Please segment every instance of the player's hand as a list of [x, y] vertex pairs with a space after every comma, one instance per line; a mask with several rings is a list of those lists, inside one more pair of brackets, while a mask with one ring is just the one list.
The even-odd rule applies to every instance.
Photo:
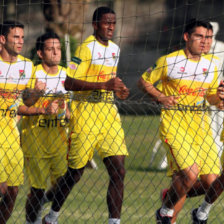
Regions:
[[119, 91], [115, 91], [115, 95], [120, 99], [124, 100], [125, 99], [129, 96], [129, 90], [126, 86], [124, 87], [120, 90]]
[[52, 101], [47, 107], [46, 110], [46, 114], [51, 115], [58, 114], [59, 107], [59, 103], [58, 100], [56, 100]]
[[171, 108], [177, 104], [178, 104], [178, 99], [181, 97], [177, 96], [162, 96], [158, 98], [158, 100], [162, 105], [163, 103], [164, 107], [168, 109]]
[[121, 89], [125, 87], [125, 86], [121, 79], [117, 77], [115, 78], [113, 78], [106, 82], [105, 84], [106, 90], [117, 91], [123, 90]]
[[36, 79], [35, 88], [34, 89], [40, 92], [45, 92], [46, 88], [46, 83], [38, 80], [39, 79]]
[[113, 78], [106, 82], [106, 90], [110, 90], [114, 91], [116, 96], [121, 99], [125, 99], [127, 98], [129, 94], [129, 90], [125, 85], [120, 78], [116, 77], [114, 78]]
[[224, 99], [224, 81], [222, 80], [221, 79], [219, 86], [217, 90], [217, 95], [219, 98], [219, 99], [223, 101]]
[[29, 107], [35, 104], [41, 95], [40, 96], [40, 92], [34, 89], [25, 89], [22, 94], [22, 98], [25, 105]]

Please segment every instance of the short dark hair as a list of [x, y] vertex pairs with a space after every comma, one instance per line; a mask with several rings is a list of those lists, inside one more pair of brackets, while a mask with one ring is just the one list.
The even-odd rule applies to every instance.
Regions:
[[44, 42], [49, 39], [58, 39], [60, 42], [60, 37], [55, 33], [52, 31], [50, 32], [48, 32], [38, 37], [36, 41], [36, 50], [40, 50], [43, 51], [44, 47]]
[[191, 19], [186, 23], [186, 24], [184, 33], [188, 33], [189, 35], [191, 34], [196, 30], [194, 29], [201, 26], [205, 28], [213, 31], [213, 27], [212, 26], [209, 22], [200, 20], [196, 20], [195, 18]]
[[17, 27], [20, 28], [24, 29], [24, 25], [21, 23], [17, 21], [7, 20], [8, 21], [3, 21], [3, 22], [0, 26], [0, 35], [2, 35], [6, 37], [7, 37], [8, 33], [9, 35], [10, 29], [17, 28]]
[[103, 7], [105, 6], [101, 7], [100, 7], [95, 10], [93, 16], [92, 22], [99, 22], [104, 14], [110, 13], [115, 14], [114, 10], [108, 7]]

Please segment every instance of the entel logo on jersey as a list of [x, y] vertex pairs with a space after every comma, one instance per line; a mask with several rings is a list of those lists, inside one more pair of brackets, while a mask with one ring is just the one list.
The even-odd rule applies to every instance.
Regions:
[[182, 85], [184, 86], [181, 86], [178, 92], [180, 95], [184, 94], [182, 95], [187, 95], [198, 96], [203, 97], [206, 93], [206, 89], [202, 88], [203, 87], [193, 88], [188, 88], [187, 85]]
[[[49, 128], [64, 127], [66, 125], [67, 121], [62, 117], [65, 115], [65, 111], [62, 111], [64, 112], [58, 114], [55, 119], [54, 117], [51, 118], [53, 119], [45, 119], [47, 118], [41, 119], [39, 121], [39, 127], [45, 128]], [[64, 100], [59, 101], [59, 108], [61, 109], [65, 109], [65, 105]], [[45, 108], [53, 101], [46, 100], [45, 102], [44, 100], [43, 107]]]

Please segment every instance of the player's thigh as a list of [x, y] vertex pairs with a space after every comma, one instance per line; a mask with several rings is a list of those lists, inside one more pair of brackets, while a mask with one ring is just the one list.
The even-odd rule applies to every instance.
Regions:
[[38, 189], [46, 189], [47, 187], [47, 181], [50, 176], [50, 166], [49, 159], [47, 158], [41, 158], [29, 157], [25, 157], [25, 168], [28, 180], [31, 187]]
[[106, 157], [123, 155], [128, 156], [128, 152], [125, 141], [124, 136], [124, 132], [120, 125], [118, 125], [117, 130], [118, 131], [113, 131], [116, 129], [109, 129], [108, 132], [101, 133], [96, 147], [99, 154], [102, 159], [106, 158]]
[[0, 152], [0, 183], [3, 183], [7, 181], [8, 177], [7, 173], [6, 172], [6, 168], [8, 165], [9, 161], [4, 149], [1, 149]]
[[200, 153], [199, 151], [200, 159], [200, 175], [215, 174], [220, 174], [220, 159], [218, 154], [218, 150], [212, 134], [207, 134], [204, 139], [203, 143], [199, 146], [200, 148]]
[[96, 146], [98, 139], [98, 134], [91, 133], [87, 133], [83, 132], [84, 133], [72, 133], [70, 137], [69, 151], [68, 154], [68, 166], [73, 169], [79, 169], [85, 167], [89, 160], [91, 160], [93, 156], [95, 146]]
[[193, 166], [193, 164], [198, 163], [197, 152], [197, 151], [194, 146], [194, 142], [192, 138], [188, 133], [184, 133], [181, 137], [180, 134], [177, 138], [169, 137], [165, 139], [163, 139], [163, 144], [166, 150], [169, 167], [167, 175], [172, 176], [174, 172], [186, 169], [187, 168]]
[[212, 173], [210, 174], [200, 175], [200, 180], [202, 184], [204, 189], [207, 190], [212, 183], [216, 180], [219, 175], [218, 174], [214, 174]]
[[55, 184], [57, 179], [65, 174], [67, 170], [68, 166], [67, 154], [67, 150], [65, 151], [61, 151], [61, 153], [57, 153], [59, 154], [49, 159], [50, 164], [51, 179], [51, 183], [54, 184]]
[[5, 149], [5, 154], [6, 158], [5, 162], [6, 162], [4, 166], [5, 166], [5, 171], [7, 175], [7, 182], [8, 186], [18, 186], [22, 184], [23, 184], [24, 180], [23, 167], [24, 169], [24, 159], [22, 150], [19, 146], [19, 148], [11, 148]]

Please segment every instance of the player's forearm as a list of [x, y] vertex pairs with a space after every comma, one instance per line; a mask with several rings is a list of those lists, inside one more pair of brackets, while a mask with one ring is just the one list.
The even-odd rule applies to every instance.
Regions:
[[102, 89], [106, 89], [106, 87], [105, 82], [88, 82], [71, 78], [69, 77], [67, 77], [65, 81], [65, 89], [68, 91], [82, 91], [93, 90]]
[[35, 104], [38, 100], [44, 93], [44, 91], [42, 91], [34, 89], [25, 89], [22, 94], [23, 103], [28, 107], [29, 107]]
[[165, 97], [165, 95], [155, 88], [151, 83], [147, 82], [141, 77], [138, 82], [138, 87], [143, 91], [146, 93], [147, 93], [151, 96], [156, 100], [159, 101], [163, 98]]
[[23, 106], [19, 106], [18, 111], [18, 115], [30, 116], [39, 115], [45, 114], [46, 112], [44, 108], [28, 107], [24, 105]]

